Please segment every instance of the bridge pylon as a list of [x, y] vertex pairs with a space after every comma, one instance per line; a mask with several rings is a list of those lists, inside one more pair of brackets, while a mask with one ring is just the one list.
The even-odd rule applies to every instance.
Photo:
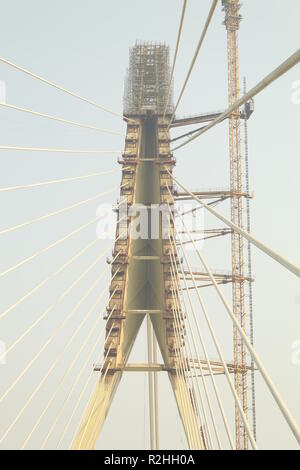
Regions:
[[[175, 237], [173, 221], [171, 217], [167, 218], [167, 236], [165, 231], [163, 207], [168, 207], [167, 213], [174, 205], [174, 192], [172, 176], [168, 172], [172, 173], [175, 161], [170, 151], [168, 125], [171, 115], [163, 112], [166, 107], [166, 95], [169, 81], [168, 48], [164, 45], [146, 43], [137, 45], [131, 52], [127, 97], [127, 129], [124, 155], [119, 162], [122, 166], [122, 175], [120, 201], [117, 207], [118, 218], [111, 270], [110, 298], [106, 318], [106, 338], [104, 348], [104, 362], [101, 368], [101, 376], [82, 423], [81, 428], [74, 444], [74, 449], [90, 449], [94, 448], [127, 363], [131, 351], [140, 328], [146, 316], [150, 318], [163, 361], [163, 370], [167, 371], [190, 449], [205, 449], [202, 429], [198, 424], [198, 416], [193, 394], [183, 367], [185, 359], [183, 355], [184, 339], [184, 315], [178, 302], [179, 280], [172, 272], [171, 258], [178, 262], [176, 246], [173, 241]], [[136, 236], [138, 225], [144, 220], [143, 227], [147, 226], [147, 231]]]

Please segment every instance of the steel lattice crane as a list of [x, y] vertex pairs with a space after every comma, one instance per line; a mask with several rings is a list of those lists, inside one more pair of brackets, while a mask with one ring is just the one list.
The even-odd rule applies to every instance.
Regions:
[[[244, 173], [241, 142], [241, 114], [239, 108], [230, 115], [229, 122], [230, 180], [231, 202], [231, 221], [241, 228], [245, 227], [243, 202], [244, 196], [244, 190], [243, 173]], [[241, 19], [240, 11], [240, 4], [238, 0], [221, 0], [225, 14], [225, 23], [227, 33], [228, 91], [229, 106], [233, 105], [240, 97], [239, 54], [239, 27]], [[243, 237], [232, 231], [231, 238], [232, 272], [234, 277], [232, 283], [232, 295], [233, 311], [242, 328], [246, 333], [249, 321], [245, 295], [246, 288], [245, 261], [245, 246]], [[233, 336], [234, 340], [235, 387], [242, 404], [244, 413], [248, 418], [248, 386], [247, 355], [245, 346], [236, 328], [234, 328]], [[248, 438], [246, 430], [242, 422], [239, 410], [236, 408], [235, 414], [236, 428], [236, 449], [248, 449]], [[252, 408], [256, 407], [252, 396]]]

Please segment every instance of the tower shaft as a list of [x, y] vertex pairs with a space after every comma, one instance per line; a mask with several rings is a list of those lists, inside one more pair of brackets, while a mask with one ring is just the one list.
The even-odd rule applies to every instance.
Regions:
[[[137, 46], [136, 55], [131, 50], [131, 75], [128, 79], [127, 114], [130, 118], [127, 127], [125, 150], [122, 161], [121, 199], [118, 208], [118, 219], [112, 265], [112, 279], [110, 287], [111, 296], [107, 310], [106, 338], [104, 348], [105, 360], [101, 369], [101, 376], [74, 445], [74, 449], [93, 449], [103, 425], [140, 327], [145, 317], [149, 316], [165, 367], [168, 373], [189, 446], [192, 449], [203, 449], [204, 445], [188, 381], [181, 364], [188, 362], [183, 357], [184, 333], [184, 318], [177, 300], [179, 279], [173, 276], [170, 258], [170, 253], [177, 260], [176, 248], [173, 241], [174, 233], [173, 223], [169, 217], [168, 236], [164, 237], [162, 211], [159, 212], [158, 226], [153, 221], [153, 208], [160, 206], [173, 207], [173, 180], [168, 171], [172, 172], [175, 161], [170, 153], [169, 138], [167, 133], [168, 115], [163, 119], [163, 112], [166, 100], [167, 89], [161, 94], [154, 93], [158, 101], [153, 101], [149, 91], [153, 85], [153, 74], [156, 73], [156, 88], [160, 82], [160, 75], [168, 76], [168, 63], [164, 64], [166, 46], [147, 44], [142, 47]], [[137, 226], [138, 216], [140, 221], [148, 222], [147, 233], [137, 237], [133, 235], [132, 228]], [[132, 227], [128, 232], [124, 225], [124, 218]], [[133, 390], [132, 401], [126, 405], [134, 407], [135, 397]], [[139, 87], [137, 77], [142, 77]]]

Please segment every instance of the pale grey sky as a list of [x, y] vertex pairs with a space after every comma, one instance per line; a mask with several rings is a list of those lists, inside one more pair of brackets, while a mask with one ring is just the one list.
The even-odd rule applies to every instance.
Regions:
[[[85, 0], [26, 0], [1, 0], [0, 55], [59, 84], [121, 113], [125, 71], [128, 64], [128, 49], [138, 40], [164, 41], [170, 45], [172, 61], [176, 39], [182, 2], [178, 0]], [[299, 200], [300, 105], [292, 102], [293, 83], [300, 79], [299, 64], [255, 99], [255, 112], [249, 122], [249, 140], [251, 189], [255, 195], [252, 205], [252, 230], [255, 235], [296, 263], [300, 263], [298, 214]], [[253, 249], [255, 337], [256, 347], [275, 382], [299, 423], [300, 364], [292, 365], [292, 344], [300, 338], [300, 295], [298, 279]], [[299, 47], [300, 37], [299, 27], [300, 5], [298, 0], [244, 0], [241, 11], [240, 50], [241, 77], [246, 76], [249, 89]], [[183, 115], [225, 109], [227, 101], [226, 40], [223, 14], [219, 5], [178, 112]], [[1, 145], [123, 150], [123, 138], [66, 126], [0, 108]], [[0, 79], [6, 82], [7, 103], [122, 132], [126, 129], [121, 120], [61, 93], [0, 63]], [[1, 150], [1, 187], [79, 175], [118, 168], [115, 155], [101, 156], [17, 153]], [[147, 381], [145, 374], [133, 375], [124, 376], [99, 440], [98, 448], [144, 448], [148, 446]], [[1, 194], [2, 227], [6, 228], [94, 195], [119, 184], [120, 170], [110, 176], [34, 190]], [[228, 162], [228, 124], [224, 123], [176, 154], [177, 161], [176, 174], [193, 189], [227, 187], [229, 183]], [[97, 207], [92, 203], [68, 213], [1, 237], [0, 267], [2, 271], [93, 218]], [[86, 245], [96, 235], [93, 225], [69, 241], [1, 278], [1, 312]], [[110, 243], [100, 242], [56, 279], [1, 320], [0, 340], [10, 345], [99, 254]], [[1, 395], [47, 339], [66, 313], [72, 310], [106, 265], [102, 260], [62, 303], [8, 356], [6, 365], [0, 366], [0, 391]], [[99, 288], [80, 307], [72, 320], [7, 398], [0, 403], [0, 438], [32, 392], [99, 293]], [[19, 448], [54, 391], [64, 371], [98, 317], [99, 308], [87, 322], [69, 351], [64, 363], [51, 375], [30, 406], [2, 444], [0, 448]], [[297, 448], [296, 444], [265, 386], [257, 379], [258, 445], [262, 448]], [[175, 98], [183, 83], [210, 5], [208, 0], [189, 0], [175, 75]], [[186, 444], [167, 377], [160, 376], [161, 448], [184, 448]], [[232, 360], [231, 327], [222, 306], [208, 289], [205, 298], [228, 360]], [[53, 403], [30, 440], [28, 448], [39, 448], [68, 391], [67, 385]], [[229, 269], [229, 244], [206, 243], [203, 251], [214, 269]], [[78, 388], [47, 444], [49, 448], [55, 447], [80, 392]], [[142, 328], [132, 360], [145, 361], [145, 332]], [[68, 447], [83, 409], [82, 405], [66, 434], [63, 446]], [[220, 377], [219, 382], [224, 389], [226, 405], [232, 417], [232, 401], [225, 389], [225, 381]], [[84, 361], [83, 355], [67, 382], [69, 387]], [[100, 285], [100, 291], [108, 285], [108, 269]], [[105, 202], [115, 202], [119, 194], [116, 190]], [[89, 366], [80, 382], [82, 387], [89, 374]], [[107, 297], [106, 293], [101, 303], [103, 312]], [[218, 357], [210, 344], [211, 356]], [[230, 288], [223, 290], [230, 299]]]

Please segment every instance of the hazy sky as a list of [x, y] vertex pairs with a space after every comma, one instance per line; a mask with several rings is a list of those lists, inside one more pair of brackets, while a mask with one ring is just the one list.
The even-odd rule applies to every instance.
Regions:
[[[128, 61], [128, 50], [137, 40], [163, 41], [170, 45], [171, 61], [174, 53], [182, 1], [176, 0], [86, 0], [40, 1], [1, 0], [0, 55], [53, 81], [122, 114], [123, 82]], [[252, 205], [252, 226], [253, 234], [296, 263], [300, 263], [298, 210], [299, 202], [300, 103], [293, 102], [293, 84], [300, 79], [299, 64], [255, 99], [255, 112], [249, 122], [249, 149], [251, 188], [255, 196]], [[98, 202], [116, 202], [121, 172], [114, 156], [107, 154], [100, 156], [9, 152], [1, 150], [1, 187], [87, 174], [107, 170], [117, 170], [112, 175], [40, 189], [2, 193], [0, 198], [3, 229], [114, 188], [115, 192]], [[300, 364], [292, 364], [293, 343], [300, 340], [300, 293], [298, 279], [253, 248], [255, 339], [256, 349], [299, 423]], [[109, 272], [107, 268], [104, 276], [90, 296], [80, 305], [68, 323], [7, 398], [0, 402], [0, 438], [48, 371], [76, 327], [104, 288], [101, 306], [94, 310], [58, 366], [45, 382], [30, 405], [2, 444], [1, 448], [19, 448], [55, 390], [66, 369], [106, 305]], [[240, 46], [241, 77], [246, 76], [249, 89], [300, 47], [299, 25], [300, 5], [298, 0], [243, 0]], [[225, 109], [227, 102], [226, 32], [223, 25], [224, 15], [219, 4], [177, 115], [186, 115]], [[1, 145], [114, 150], [122, 151], [124, 138], [67, 126], [0, 108]], [[126, 131], [122, 120], [74, 99], [0, 63], [0, 80], [5, 82], [7, 103], [122, 132]], [[98, 448], [145, 448], [148, 444], [147, 376], [142, 374], [124, 375], [99, 441]], [[176, 154], [177, 162], [176, 175], [193, 189], [229, 187], [228, 123], [225, 122]], [[93, 202], [61, 215], [2, 236], [0, 267], [1, 272], [95, 217], [97, 205]], [[100, 254], [111, 242], [101, 241], [75, 261], [71, 266], [1, 320], [0, 339], [9, 347]], [[4, 392], [100, 275], [105, 266], [105, 255], [72, 291], [7, 358], [7, 364], [0, 366], [0, 394]], [[95, 238], [95, 223], [69, 240], [1, 278], [1, 313]], [[262, 448], [296, 448], [296, 443], [260, 378], [257, 378], [258, 445]], [[190, 63], [211, 3], [207, 0], [189, 0], [175, 74], [174, 95], [178, 95]], [[186, 444], [167, 377], [159, 376], [161, 448], [184, 448]], [[99, 332], [100, 326], [94, 333], [75, 367], [30, 440], [28, 448], [39, 448]], [[231, 325], [222, 306], [213, 292], [207, 289], [205, 300], [228, 360], [232, 360]], [[102, 342], [89, 362], [48, 443], [49, 448], [55, 447], [95, 361], [102, 350]], [[229, 241], [206, 243], [203, 249], [212, 268], [230, 270]], [[143, 327], [131, 360], [142, 363], [146, 360], [145, 332]], [[83, 400], [63, 441], [63, 447], [68, 447], [84, 408]], [[232, 416], [233, 406], [222, 377], [217, 379], [224, 392], [228, 413]], [[214, 359], [218, 356], [210, 344], [209, 351]], [[206, 226], [216, 226], [208, 216]], [[92, 382], [84, 395], [87, 401]], [[230, 300], [230, 289], [226, 287], [225, 292]]]

